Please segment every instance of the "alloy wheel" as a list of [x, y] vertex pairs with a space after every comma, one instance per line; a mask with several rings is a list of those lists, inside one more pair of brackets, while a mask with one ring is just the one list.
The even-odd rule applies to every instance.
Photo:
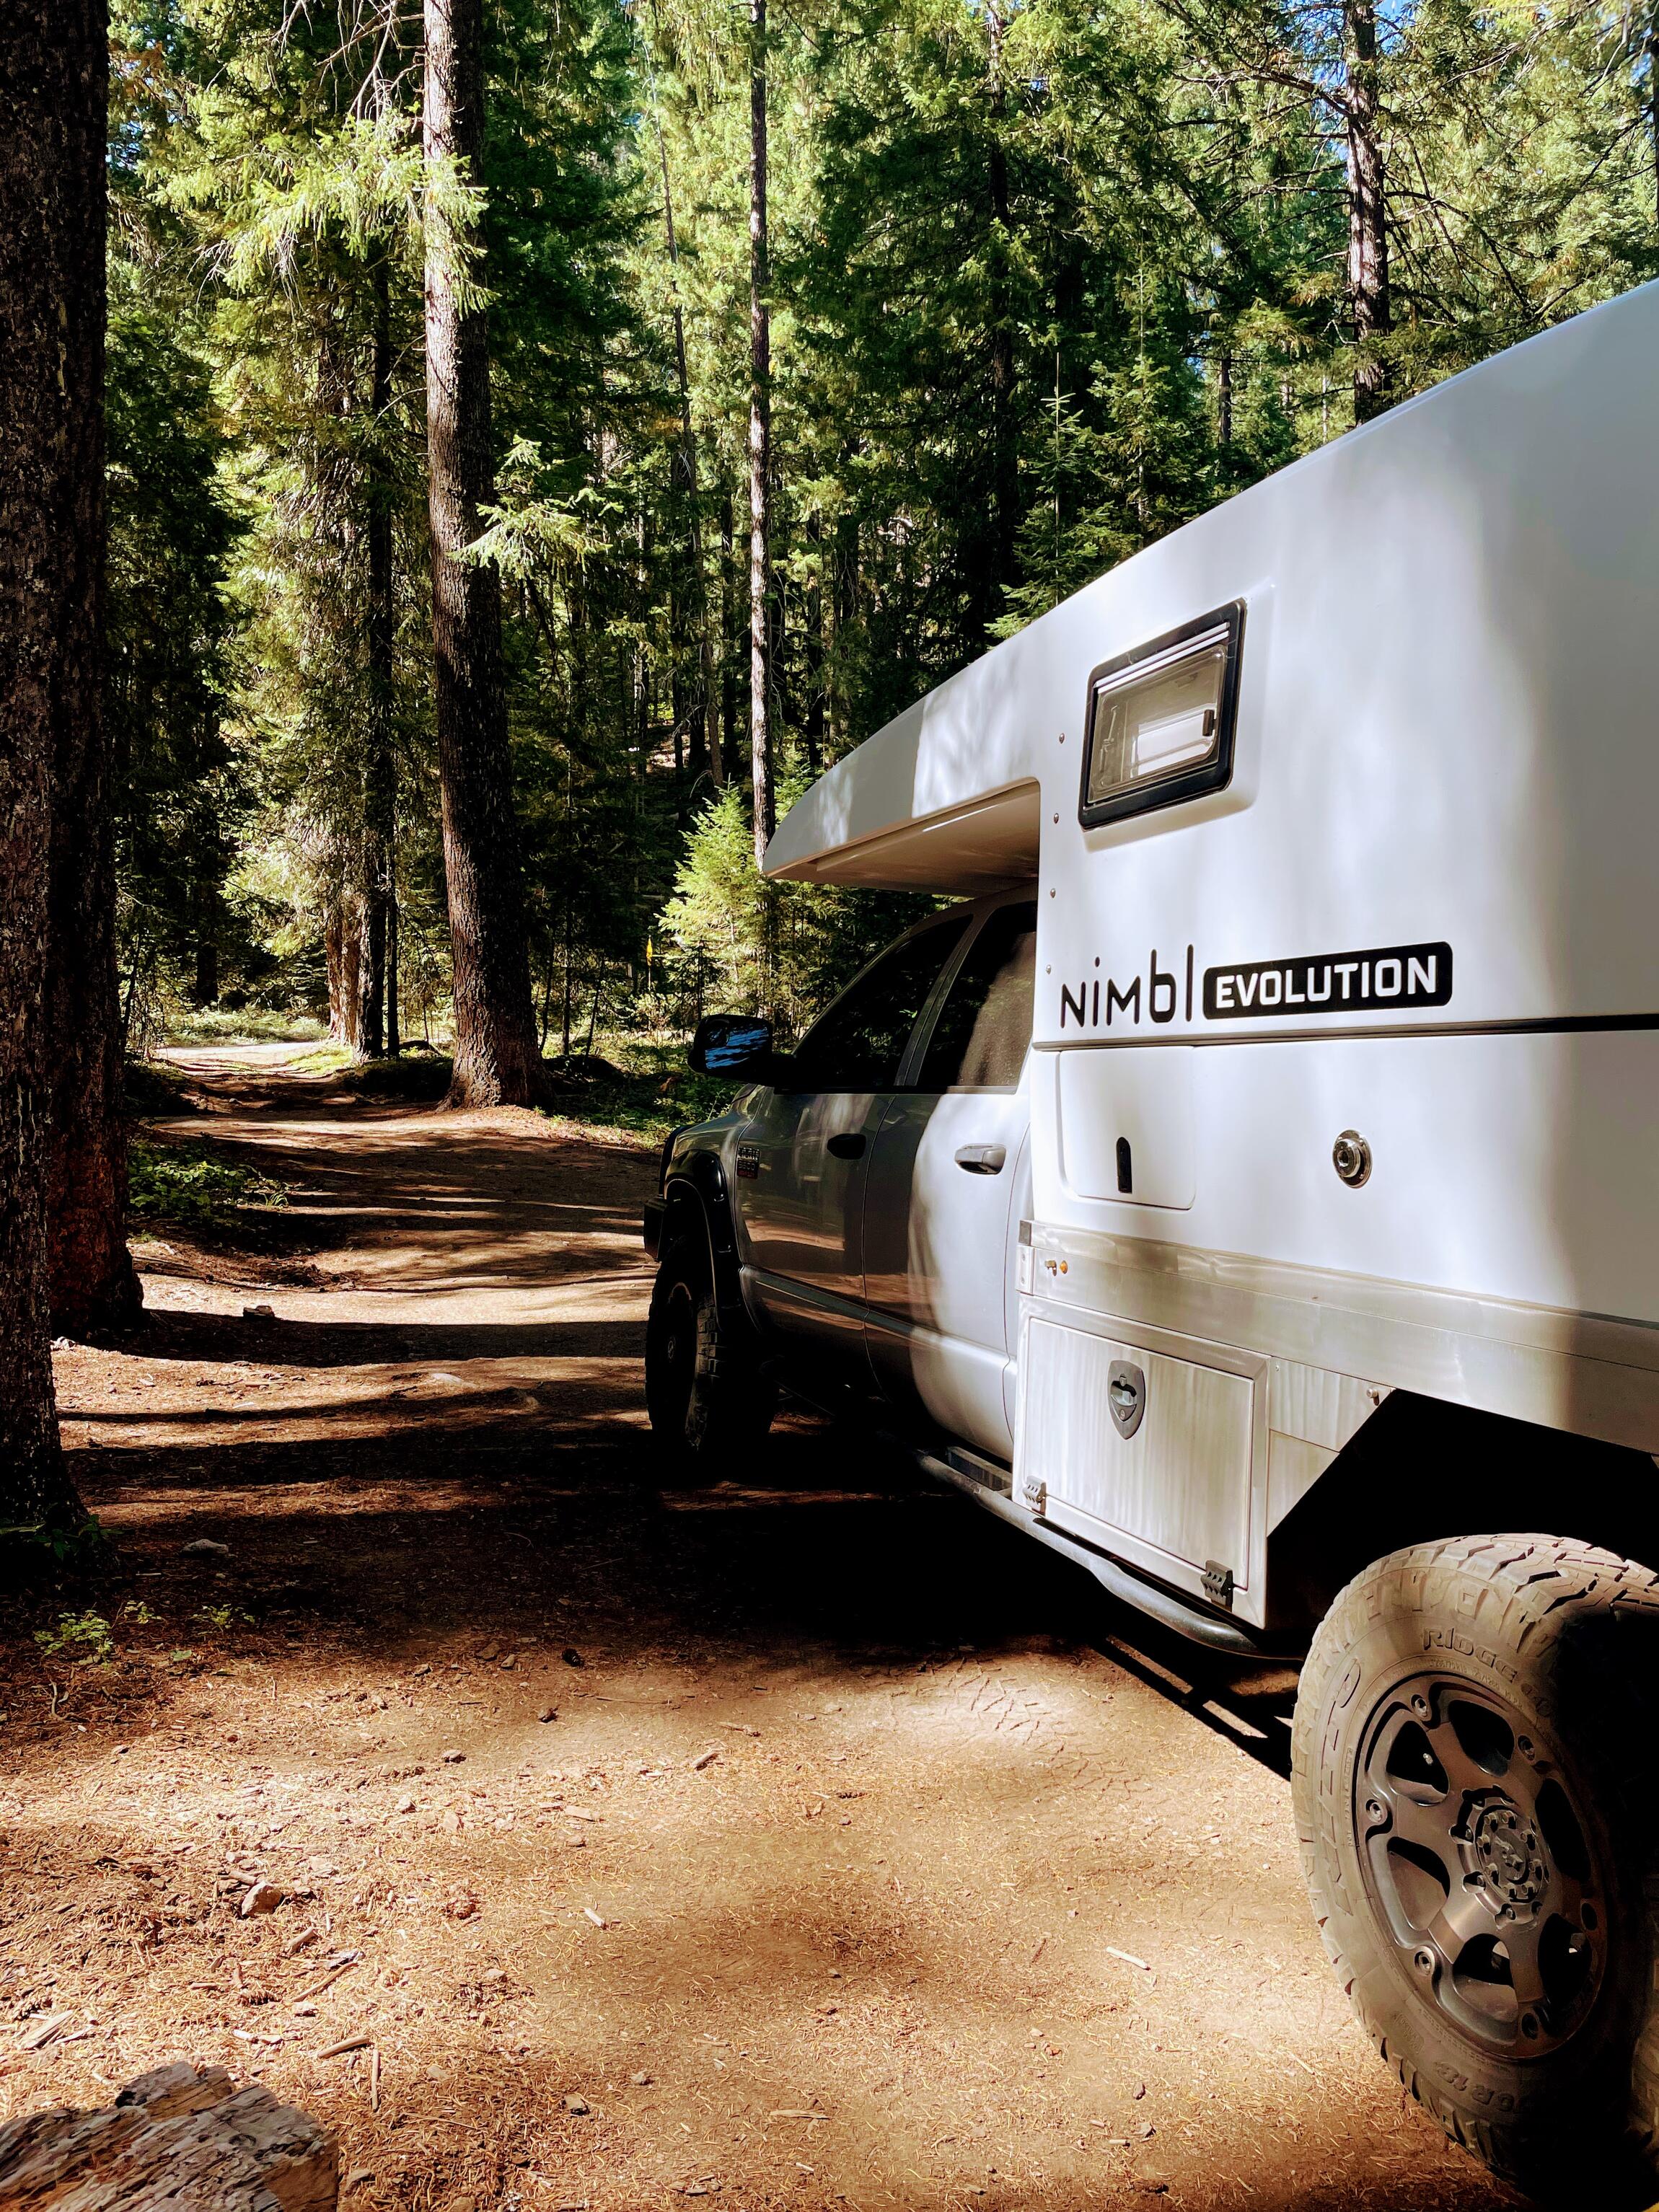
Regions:
[[1578, 2029], [1591, 2008], [1606, 1966], [1607, 1916], [1603, 1881], [1594, 1846], [1564, 1766], [1522, 1716], [1499, 1696], [1456, 1677], [1426, 1673], [1395, 1686], [1379, 1705], [1364, 1731], [1355, 1778], [1355, 1830], [1368, 1898], [1410, 1978], [1457, 2028], [1492, 2054], [1525, 2059], [1558, 2048]]

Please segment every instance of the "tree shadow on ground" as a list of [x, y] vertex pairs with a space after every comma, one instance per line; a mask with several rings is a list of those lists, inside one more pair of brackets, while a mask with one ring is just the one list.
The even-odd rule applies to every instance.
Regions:
[[640, 1328], [635, 1320], [552, 1319], [523, 1323], [378, 1323], [268, 1318], [157, 1308], [148, 1316], [142, 1340], [133, 1346], [146, 1360], [218, 1364], [264, 1362], [288, 1368], [325, 1370], [408, 1364], [463, 1364], [474, 1359], [554, 1359], [638, 1356]]
[[1102, 1651], [1275, 1774], [1287, 1774], [1292, 1680], [1284, 1669], [1243, 1668], [1172, 1633], [1106, 1594], [1085, 1571], [1037, 1547], [914, 1470], [902, 1455], [847, 1428], [793, 1414], [733, 1479], [704, 1489], [666, 1487], [648, 1437], [601, 1409], [592, 1425], [572, 1425], [567, 1407], [556, 1430], [504, 1437], [500, 1427], [457, 1425], [422, 1443], [409, 1437], [151, 1447], [99, 1455], [88, 1500], [118, 1474], [124, 1551], [132, 1571], [177, 1574], [183, 1543], [204, 1534], [233, 1546], [226, 1571], [268, 1635], [305, 1635], [329, 1622], [396, 1664], [417, 1641], [459, 1631], [506, 1637], [557, 1626], [627, 1656], [702, 1641], [732, 1654], [749, 1650], [924, 1666], [967, 1650], [986, 1662], [1035, 1638]]

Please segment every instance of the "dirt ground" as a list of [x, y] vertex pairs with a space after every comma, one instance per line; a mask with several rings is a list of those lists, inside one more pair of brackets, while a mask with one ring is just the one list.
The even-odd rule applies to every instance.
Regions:
[[[119, 1656], [81, 1666], [20, 1631], [0, 1656], [0, 2117], [58, 2102], [94, 2106], [143, 2068], [177, 2057], [223, 2063], [338, 2126], [350, 2207], [613, 2212], [718, 2194], [734, 2207], [1085, 2208], [1158, 2197], [1190, 2207], [1491, 2208], [1516, 2203], [1411, 2108], [1351, 2021], [1312, 1928], [1290, 1828], [1287, 1676], [1229, 1679], [1109, 1602], [1080, 1574], [855, 1438], [798, 1413], [714, 1492], [664, 1490], [643, 1419], [640, 1353], [649, 1278], [637, 1231], [650, 1156], [572, 1141], [535, 1116], [368, 1106], [253, 1048], [179, 1056], [205, 1109], [172, 1126], [282, 1178], [292, 1203], [258, 1251], [170, 1230], [141, 1245], [149, 1318], [124, 1349], [59, 1352], [64, 1430], [84, 1498], [119, 1544], [127, 1578], [99, 1599]], [[241, 1915], [259, 1881], [283, 1893], [275, 1911]]]

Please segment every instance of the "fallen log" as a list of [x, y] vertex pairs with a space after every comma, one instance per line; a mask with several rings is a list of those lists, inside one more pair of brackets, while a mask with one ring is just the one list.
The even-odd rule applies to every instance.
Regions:
[[237, 2088], [224, 2068], [177, 2062], [142, 2075], [118, 2094], [112, 2107], [88, 2112], [57, 2107], [0, 2125], [0, 2207], [6, 2212], [146, 2212], [164, 2205], [168, 2212], [334, 2212], [338, 2195], [338, 2145], [317, 2123], [294, 2107], [283, 2106], [260, 2082]]

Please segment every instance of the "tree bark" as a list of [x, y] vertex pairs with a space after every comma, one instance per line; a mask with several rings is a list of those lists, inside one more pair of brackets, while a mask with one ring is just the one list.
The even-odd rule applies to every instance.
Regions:
[[[52, 1382], [46, 1199], [53, 1063], [48, 1048], [56, 784], [63, 768], [81, 765], [101, 801], [100, 639], [102, 538], [102, 387], [107, 31], [103, 0], [64, 0], [58, 8], [0, 9], [0, 1524], [71, 1524], [84, 1517], [60, 1454]], [[88, 1050], [88, 1078], [101, 1084], [112, 1076], [112, 1031]], [[120, 1158], [94, 1149], [88, 1164], [102, 1174], [106, 1202]]]
[[824, 544], [821, 516], [816, 507], [808, 517], [805, 532], [811, 556], [808, 574], [805, 626], [806, 698], [805, 732], [809, 773], [816, 777], [821, 769], [825, 724], [824, 677], [825, 656], [825, 628], [822, 571], [824, 556]]
[[1378, 82], [1376, 20], [1374, 0], [1346, 0], [1344, 16], [1345, 96], [1343, 100], [1349, 226], [1347, 286], [1356, 354], [1353, 383], [1355, 422], [1371, 420], [1392, 404], [1392, 377], [1389, 363], [1376, 348], [1392, 328], [1385, 192]]
[[395, 856], [394, 851], [391, 889], [386, 914], [386, 1049], [388, 1055], [396, 1058], [401, 1052], [401, 1010], [399, 984], [399, 913], [396, 886]]
[[1224, 453], [1231, 447], [1232, 438], [1233, 395], [1233, 356], [1231, 349], [1224, 349], [1218, 356], [1218, 382], [1217, 440], [1218, 447]]
[[686, 595], [686, 617], [695, 632], [699, 689], [693, 702], [690, 763], [694, 775], [706, 765], [716, 787], [724, 780], [718, 737], [713, 652], [708, 622], [696, 440], [693, 424], [682, 304], [678, 284], [678, 259], [665, 142], [659, 122], [658, 133], [662, 175], [665, 238], [673, 287], [672, 322], [681, 419], [681, 435], [674, 462], [675, 483], [685, 503], [689, 586]]
[[337, 895], [329, 906], [325, 921], [325, 955], [330, 995], [330, 1035], [335, 1042], [344, 1044], [356, 1056], [363, 1053], [362, 1023], [363, 1003], [362, 963], [365, 937], [363, 899], [348, 890]]
[[220, 904], [217, 883], [211, 878], [204, 876], [192, 885], [194, 975], [191, 1001], [200, 1009], [216, 1006], [220, 994], [218, 957], [218, 926]]
[[1003, 133], [1006, 100], [1002, 61], [1003, 24], [996, 5], [987, 7], [990, 83], [989, 185], [994, 233], [990, 258], [992, 272], [990, 370], [993, 425], [993, 531], [990, 569], [981, 620], [988, 623], [1000, 611], [1004, 594], [1013, 578], [1018, 527], [1018, 464], [1013, 320], [1006, 273], [1011, 210], [1006, 153]]
[[364, 883], [365, 890], [361, 1042], [362, 1052], [374, 1058], [388, 1048], [396, 1020], [387, 982], [389, 919], [395, 892], [393, 866], [396, 795], [393, 709], [395, 624], [392, 527], [394, 492], [388, 460], [392, 364], [388, 261], [382, 252], [371, 271], [374, 315], [371, 362], [371, 430], [368, 528], [368, 633], [369, 739], [365, 793]]
[[[535, 1103], [541, 1092], [541, 1074], [531, 988], [519, 832], [513, 803], [502, 662], [499, 575], [493, 568], [463, 562], [462, 555], [480, 532], [480, 509], [493, 495], [488, 322], [481, 305], [463, 305], [460, 279], [481, 282], [482, 225], [448, 220], [428, 192], [425, 295], [428, 480], [437, 731], [444, 849], [452, 943], [454, 1054], [450, 1104]], [[476, 186], [483, 140], [482, 0], [425, 0], [426, 51], [423, 141], [428, 164]]]
[[[828, 678], [827, 719], [829, 739], [833, 751], [838, 757], [848, 738], [848, 687], [841, 670], [848, 634], [857, 611], [860, 559], [860, 526], [856, 514], [843, 513], [835, 522], [830, 598], [831, 632], [827, 648]], [[847, 457], [850, 460], [860, 449], [854, 445]]]
[[735, 561], [733, 499], [729, 488], [723, 493], [720, 508], [720, 611], [721, 630], [720, 682], [720, 749], [726, 767], [736, 773], [738, 714], [737, 675], [740, 647], [738, 579]]
[[769, 269], [768, 246], [767, 31], [766, 0], [750, 0], [750, 395], [749, 441], [750, 528], [750, 733], [755, 854], [759, 865], [775, 827], [771, 711], [771, 661]]
[[40, 2212], [71, 2201], [80, 2212], [144, 2212], [144, 2208], [211, 2206], [221, 2212], [333, 2212], [339, 2197], [337, 2140], [295, 2107], [280, 2106], [265, 2085], [252, 2081], [238, 2090], [225, 2069], [176, 2061], [137, 2077], [107, 2107], [87, 2112], [60, 2106], [15, 2118], [0, 2127], [0, 2199], [14, 2212]]
[[[74, 544], [65, 550], [75, 574], [65, 605], [74, 610], [57, 681], [46, 1022], [52, 1065], [47, 1215], [53, 1325], [71, 1335], [131, 1326], [142, 1307], [142, 1292], [125, 1242], [126, 1135], [122, 1102], [122, 1024], [116, 955], [112, 766], [103, 708], [106, 517], [104, 491], [103, 368], [106, 307], [103, 255], [106, 222], [102, 148], [94, 157], [82, 134], [94, 118], [89, 107], [76, 113], [76, 160], [94, 161], [90, 173], [73, 179], [74, 220], [85, 227], [62, 266], [66, 377], [75, 386], [74, 465], [87, 471], [86, 488], [77, 497]], [[106, 76], [100, 69], [94, 100], [100, 129], [106, 100]]]

